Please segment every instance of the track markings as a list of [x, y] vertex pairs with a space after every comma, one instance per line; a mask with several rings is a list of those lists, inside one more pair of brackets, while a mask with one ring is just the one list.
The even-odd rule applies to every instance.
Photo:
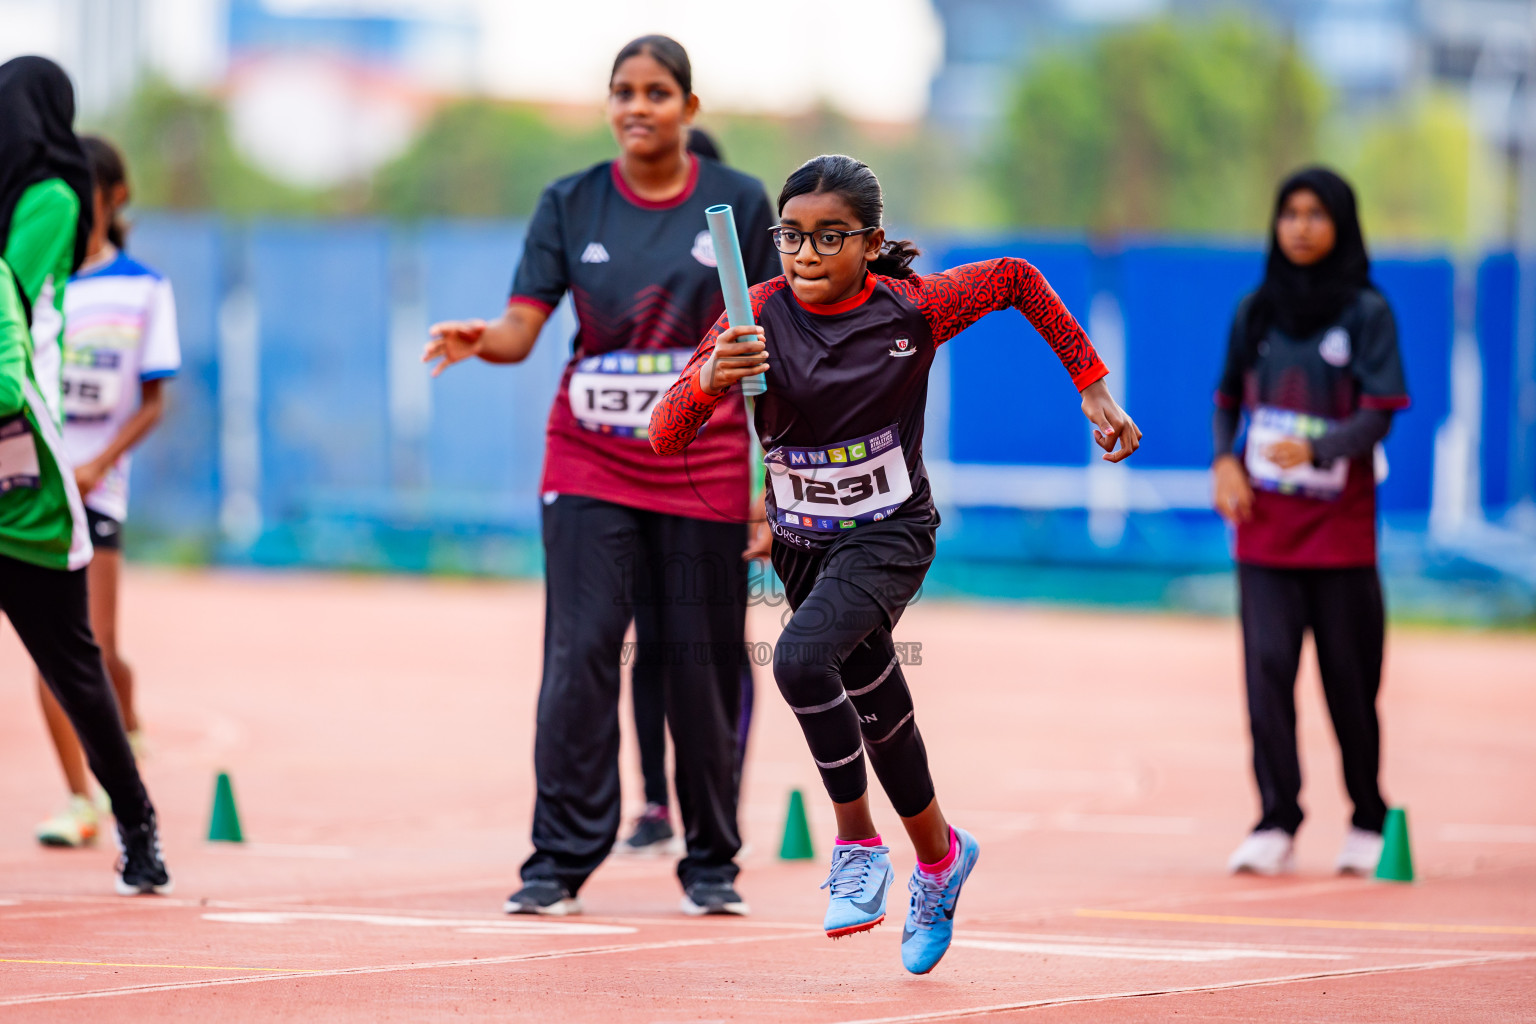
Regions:
[[1216, 924], [1273, 927], [1401, 932], [1536, 936], [1536, 926], [1511, 925], [1423, 923], [1239, 916], [1146, 911], [1078, 909], [1074, 913], [1080, 917], [1115, 920], [1146, 921], [1194, 924]]
[[1276, 986], [1311, 980], [1416, 972], [1531, 959], [1531, 954], [1495, 954], [1411, 964], [1356, 968], [1237, 980], [1210, 984], [1123, 991], [1039, 999], [875, 1018], [865, 1018], [841, 1022], [841, 1024], [919, 1024], [979, 1017], [1042, 1007], [1118, 1001], [1128, 999]]
[[1446, 824], [1439, 830], [1438, 837], [1442, 841], [1476, 843], [1503, 843], [1536, 844], [1536, 826], [1524, 825], [1500, 825]]
[[77, 966], [125, 968], [235, 972], [254, 972], [284, 974], [308, 974], [317, 972], [309, 969], [206, 965], [167, 964], [151, 963], [107, 962], [37, 959], [0, 958], [0, 963], [38, 965]]
[[628, 935], [637, 932], [635, 926], [556, 921], [541, 918], [461, 919], [370, 913], [290, 911], [284, 910], [259, 910], [255, 911], [224, 911], [203, 913], [202, 920], [214, 922], [265, 926], [312, 922], [344, 923], [397, 928], [448, 928], [462, 933], [492, 935], [557, 936]]
[[0, 1007], [120, 997], [130, 995], [226, 987], [279, 981], [409, 972], [466, 967], [480, 968], [524, 962], [547, 961], [693, 947], [740, 945], [804, 937], [800, 932], [778, 935], [757, 935], [722, 938], [718, 937], [610, 945], [440, 961], [314, 970], [303, 973], [273, 974], [182, 982], [123, 986], [106, 989], [0, 998]]
[[1088, 939], [1052, 940], [1001, 938], [982, 938], [968, 936], [954, 938], [953, 946], [991, 951], [1118, 960], [1205, 964], [1257, 959], [1342, 961], [1356, 958], [1346, 953], [1303, 952], [1248, 945], [1218, 944], [1199, 946], [1136, 944]]

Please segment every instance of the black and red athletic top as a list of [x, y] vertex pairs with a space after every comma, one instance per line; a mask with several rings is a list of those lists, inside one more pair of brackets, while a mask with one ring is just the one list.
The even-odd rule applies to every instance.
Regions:
[[780, 271], [779, 260], [768, 233], [774, 218], [761, 182], [716, 162], [691, 156], [692, 168], [686, 188], [669, 201], [643, 200], [624, 182], [616, 162], [604, 162], [548, 185], [531, 220], [509, 300], [549, 312], [570, 291], [578, 323], [572, 352], [550, 411], [541, 491], [590, 496], [623, 505], [696, 518], [746, 522], [749, 499], [746, 420], [743, 401], [735, 395], [686, 460], [660, 458], [646, 441], [644, 428], [620, 432], [579, 420], [572, 410], [568, 386], [581, 361], [606, 356], [633, 369], [637, 355], [677, 350], [679, 364], [722, 312], [724, 304], [704, 210], [722, 202], [733, 206], [749, 281], [763, 281]]
[[[1344, 308], [1335, 322], [1307, 337], [1293, 337], [1272, 325], [1251, 349], [1247, 331], [1254, 296], [1242, 300], [1232, 322], [1226, 358], [1215, 395], [1217, 408], [1250, 413], [1264, 406], [1303, 414], [1339, 424], [1361, 409], [1393, 413], [1409, 407], [1409, 398], [1392, 310], [1382, 294], [1368, 287]], [[1376, 482], [1371, 449], [1351, 455], [1341, 495], [1331, 500], [1254, 488], [1251, 519], [1236, 526], [1236, 561], [1275, 568], [1345, 568], [1376, 564]], [[1321, 454], [1325, 445], [1314, 441], [1314, 449]]]
[[[782, 276], [750, 289], [755, 319], [764, 329], [769, 359], [766, 393], [755, 401], [755, 424], [765, 450], [781, 446], [810, 449], [836, 445], [896, 426], [912, 491], [911, 495], [889, 518], [931, 517], [932, 498], [921, 454], [928, 379], [936, 348], [988, 313], [1012, 307], [1023, 313], [1052, 347], [1080, 391], [1108, 373], [1087, 336], [1036, 268], [1021, 259], [999, 258], [928, 275], [897, 279], [870, 273], [856, 296], [828, 306], [802, 303]], [[702, 339], [682, 375], [653, 411], [649, 439], [658, 454], [682, 452], [735, 386], [718, 396], [703, 392], [698, 375], [728, 323], [723, 315]], [[820, 549], [837, 534], [798, 529], [779, 520], [771, 480], [767, 490], [768, 518], [776, 537], [799, 548]]]

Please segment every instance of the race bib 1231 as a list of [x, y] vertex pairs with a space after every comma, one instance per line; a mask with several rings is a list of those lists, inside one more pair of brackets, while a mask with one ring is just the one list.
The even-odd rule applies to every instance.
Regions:
[[778, 521], [789, 527], [820, 531], [844, 530], [884, 519], [913, 493], [896, 425], [869, 435], [827, 448], [776, 447], [763, 457], [773, 488]]

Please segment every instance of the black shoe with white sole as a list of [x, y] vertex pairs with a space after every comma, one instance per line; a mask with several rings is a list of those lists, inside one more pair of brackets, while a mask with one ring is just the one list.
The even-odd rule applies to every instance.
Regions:
[[162, 858], [156, 822], [152, 815], [138, 827], [130, 829], [119, 823], [117, 831], [120, 850], [117, 866], [116, 890], [120, 895], [167, 894], [172, 891], [173, 884]]
[[745, 916], [750, 914], [750, 908], [730, 883], [711, 880], [703, 880], [687, 885], [681, 907], [683, 912], [691, 916], [716, 915], [730, 915]]
[[551, 916], [567, 916], [582, 913], [581, 901], [557, 881], [546, 879], [536, 879], [527, 882], [521, 889], [509, 896], [504, 906], [505, 912], [509, 914], [535, 914]]

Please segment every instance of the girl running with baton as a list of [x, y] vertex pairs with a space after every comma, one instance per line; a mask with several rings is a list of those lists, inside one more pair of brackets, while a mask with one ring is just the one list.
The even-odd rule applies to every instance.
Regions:
[[1020, 309], [1051, 345], [1082, 395], [1082, 408], [1108, 461], [1120, 462], [1138, 448], [1141, 434], [1104, 385], [1106, 370], [1085, 334], [1036, 269], [1021, 259], [995, 259], [919, 278], [909, 266], [919, 252], [909, 241], [887, 242], [881, 223], [884, 197], [869, 167], [848, 156], [820, 156], [793, 172], [778, 198], [780, 225], [772, 230], [784, 274], [750, 290], [757, 328], [731, 327], [718, 320], [651, 417], [650, 443], [663, 455], [684, 450], [735, 383], [763, 373], [768, 389], [756, 402], [756, 427], [768, 454], [767, 516], [775, 537], [772, 559], [793, 611], [775, 652], [774, 677], [800, 723], [835, 810], [839, 839], [833, 853], [825, 931], [834, 937], [872, 928], [882, 921], [893, 868], [869, 811], [865, 753], [915, 847], [918, 863], [910, 881], [911, 902], [902, 939], [903, 964], [914, 974], [930, 972], [949, 946], [958, 893], [978, 859], [979, 845], [969, 833], [949, 826], [937, 801], [908, 688], [894, 652], [892, 631], [932, 563], [938, 519], [921, 456], [927, 381], [936, 348], [991, 311]]

